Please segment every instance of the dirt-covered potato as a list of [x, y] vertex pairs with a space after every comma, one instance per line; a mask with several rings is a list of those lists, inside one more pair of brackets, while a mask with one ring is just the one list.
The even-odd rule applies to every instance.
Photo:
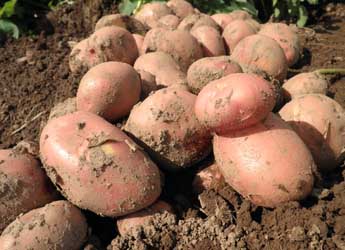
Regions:
[[160, 87], [166, 87], [175, 84], [186, 84], [187, 80], [186, 79], [186, 74], [180, 70], [180, 66], [176, 62], [169, 54], [162, 52], [151, 52], [153, 53], [148, 53], [141, 56], [137, 59], [134, 65], [134, 69], [141, 75], [142, 79], [148, 80], [146, 74], [147, 72], [154, 76], [152, 85], [154, 84]]
[[87, 39], [82, 41], [72, 49], [69, 59], [70, 68], [72, 72], [79, 72], [87, 70], [96, 65], [104, 62], [113, 61], [117, 61], [127, 63], [132, 65], [138, 56], [138, 49], [133, 35], [125, 29], [115, 26], [108, 26], [110, 27], [105, 27], [98, 30]]
[[187, 72], [189, 66], [194, 62], [199, 59], [203, 57], [203, 53], [201, 47], [198, 42], [188, 31], [178, 30], [170, 31], [172, 30], [165, 30], [160, 28], [156, 28], [149, 31], [145, 37], [142, 52], [145, 53], [159, 51], [164, 52], [168, 54], [174, 58], [181, 68], [182, 72]]
[[220, 188], [224, 187], [225, 183], [224, 177], [222, 175], [216, 163], [213, 163], [213, 164], [199, 171], [196, 175], [194, 179], [192, 184], [194, 192], [199, 194], [206, 190], [210, 190], [213, 189], [217, 190]]
[[238, 43], [243, 39], [248, 36], [256, 34], [256, 30], [247, 22], [244, 20], [234, 20], [227, 26], [225, 28], [222, 35], [225, 43], [225, 45], [229, 54], [231, 54]]
[[281, 82], [286, 78], [288, 66], [286, 58], [283, 50], [277, 42], [273, 39], [263, 35], [256, 34], [254, 35], [248, 36], [241, 40], [234, 49], [231, 55], [231, 59], [239, 64], [242, 68], [244, 72], [254, 73], [262, 75], [265, 77], [268, 77], [273, 80], [277, 80]]
[[158, 168], [134, 142], [122, 131], [95, 114], [83, 111], [79, 111], [49, 121], [41, 133], [40, 142], [40, 152], [42, 161], [49, 177], [67, 199], [80, 208], [86, 209], [103, 216], [116, 217], [140, 210], [152, 204], [159, 197], [161, 190], [161, 180]]
[[210, 26], [214, 28], [219, 31], [220, 31], [220, 28], [216, 22], [209, 16], [205, 14], [201, 13], [195, 13], [184, 18], [180, 23], [178, 27], [178, 29], [188, 31], [190, 31], [195, 28], [202, 26]]
[[217, 57], [211, 57], [203, 58], [193, 63], [189, 68], [187, 74], [188, 86], [193, 94], [198, 94], [202, 88], [212, 81], [219, 79], [227, 75], [235, 73], [241, 73], [242, 71], [241, 67], [236, 63], [231, 61], [229, 56], [221, 56]]
[[300, 138], [289, 125], [276, 115], [272, 113], [264, 121], [243, 130], [237, 130], [222, 136], [216, 135], [213, 141], [213, 146], [216, 162], [227, 183], [231, 186], [245, 198], [257, 205], [267, 207], [275, 207], [289, 201], [295, 201], [303, 199], [311, 193], [314, 182], [313, 171], [315, 168], [315, 164], [309, 150]]
[[180, 20], [177, 16], [173, 15], [168, 15], [161, 17], [158, 21], [157, 27], [160, 28], [161, 28], [173, 30], [177, 29], [178, 26], [180, 22]]
[[0, 236], [0, 249], [3, 250], [55, 250], [80, 250], [87, 239], [88, 229], [86, 219], [80, 210], [67, 201], [55, 201], [43, 207], [32, 210], [25, 214], [20, 216], [7, 227]]
[[341, 105], [332, 99], [322, 94], [309, 94], [297, 97], [293, 99], [282, 108], [279, 112], [280, 116], [291, 125], [310, 150], [318, 167], [322, 171], [328, 172], [334, 170], [344, 158], [345, 146], [345, 112]]
[[134, 230], [141, 226], [143, 226], [150, 221], [152, 217], [156, 214], [167, 212], [173, 214], [174, 212], [172, 207], [168, 203], [161, 200], [158, 200], [152, 205], [151, 206], [139, 211], [120, 218], [117, 221], [117, 227], [119, 232], [121, 236], [125, 236], [126, 234], [130, 234]]
[[262, 25], [259, 34], [264, 35], [270, 37], [276, 41], [281, 47], [284, 51], [287, 60], [288, 66], [294, 65], [299, 59], [300, 55], [302, 51], [301, 42], [297, 33], [291, 28], [287, 25], [283, 23], [269, 23]]
[[142, 146], [146, 148], [153, 158], [160, 162], [160, 166], [164, 167], [169, 170], [176, 170], [188, 167], [196, 163], [209, 154], [210, 150], [210, 134], [197, 120], [193, 110], [196, 98], [197, 97], [182, 88], [176, 87], [169, 87], [157, 91], [148, 97], [141, 103], [135, 106], [132, 110], [125, 126], [125, 131], [129, 133], [139, 140]]
[[211, 18], [224, 30], [227, 25], [231, 23], [231, 22], [235, 20], [229, 13], [218, 13], [211, 16]]
[[191, 34], [197, 39], [200, 44], [203, 51], [203, 55], [206, 57], [212, 57], [224, 55], [226, 54], [225, 50], [225, 46], [222, 38], [219, 32], [215, 28], [208, 26], [200, 26], [191, 30]]
[[57, 193], [54, 191], [53, 186], [41, 168], [40, 162], [22, 146], [18, 145], [15, 148], [0, 150], [0, 232], [19, 215], [27, 212], [33, 209], [43, 206], [57, 198]]
[[144, 40], [144, 36], [143, 36], [139, 34], [133, 34], [133, 37], [137, 46], [138, 52], [140, 56], [142, 54], [141, 50], [142, 52], [142, 48]]
[[152, 3], [147, 3], [143, 5], [139, 11], [135, 14], [135, 18], [144, 24], [151, 28], [153, 28], [157, 27], [158, 21], [161, 17], [171, 14], [173, 14], [172, 10], [168, 7], [166, 3], [162, 2], [150, 2]]
[[296, 75], [285, 82], [282, 87], [284, 96], [286, 101], [288, 101], [302, 95], [309, 94], [321, 94], [326, 95], [328, 90], [329, 83], [327, 79], [322, 75], [315, 72], [307, 72], [301, 73]]
[[132, 66], [121, 62], [105, 62], [90, 69], [82, 78], [77, 93], [77, 109], [94, 113], [110, 121], [115, 121], [129, 114], [129, 113], [132, 108], [140, 99], [141, 87], [141, 81], [139, 75]]
[[167, 6], [173, 11], [175, 15], [181, 18], [184, 18], [195, 13], [194, 7], [187, 1], [183, 0], [170, 0], [167, 2]]

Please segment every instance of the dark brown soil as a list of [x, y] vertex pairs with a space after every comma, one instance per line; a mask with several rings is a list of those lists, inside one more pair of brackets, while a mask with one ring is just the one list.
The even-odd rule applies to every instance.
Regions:
[[[178, 174], [166, 175], [166, 187], [161, 197], [173, 204], [177, 212], [177, 219], [164, 214], [159, 216], [149, 225], [132, 237], [117, 237], [108, 249], [268, 249], [276, 250], [285, 249], [345, 249], [345, 170], [340, 166], [335, 172], [325, 175], [313, 195], [300, 203], [292, 202], [275, 209], [267, 209], [251, 205], [229, 187], [225, 187], [218, 192], [207, 192], [198, 197], [190, 191], [195, 168]], [[85, 0], [72, 7], [68, 6], [48, 15], [55, 29], [54, 33], [50, 35], [43, 33], [39, 36], [24, 37], [16, 41], [11, 40], [6, 42], [0, 51], [0, 148], [10, 147], [23, 139], [38, 140], [41, 122], [46, 120], [53, 105], [75, 95], [81, 75], [72, 75], [68, 69], [69, 41], [79, 41], [92, 32], [92, 26], [99, 16], [109, 10], [109, 6], [100, 5], [98, 1], [89, 1]], [[345, 67], [345, 5], [340, 4], [335, 8], [329, 5], [328, 11], [319, 18], [318, 24], [301, 30], [305, 48], [302, 60], [290, 74], [324, 68]], [[99, 217], [86, 211], [93, 232], [106, 247], [116, 235], [115, 224], [112, 220]], [[332, 77], [333, 83], [329, 92], [345, 108], [345, 78]], [[97, 249], [90, 244], [87, 249]], [[91, 242], [98, 242], [98, 238], [93, 238]]]

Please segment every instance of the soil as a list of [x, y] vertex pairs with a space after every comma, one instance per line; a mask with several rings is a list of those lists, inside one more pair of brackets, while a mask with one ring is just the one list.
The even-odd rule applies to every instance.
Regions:
[[[142, 227], [132, 236], [121, 237], [117, 235], [114, 220], [103, 218], [85, 210], [93, 234], [86, 249], [132, 249], [272, 249], [345, 249], [345, 169], [341, 166], [332, 173], [322, 176], [312, 195], [302, 202], [291, 202], [273, 210], [255, 206], [243, 199], [227, 185], [217, 191], [207, 191], [198, 196], [192, 193], [191, 184], [197, 169], [210, 163], [213, 159], [207, 159], [201, 164], [183, 172], [166, 175], [166, 185], [161, 198], [173, 204], [177, 216], [166, 214], [157, 215], [149, 224]], [[89, 35], [96, 20], [103, 14], [116, 11], [115, 7], [102, 1], [83, 0], [72, 6], [66, 6], [41, 18], [46, 20], [48, 24], [38, 36], [27, 36], [17, 40], [7, 40], [0, 49], [0, 148], [10, 148], [23, 139], [37, 141], [41, 126], [47, 119], [51, 108], [56, 104], [75, 95], [82, 74], [72, 74], [68, 67], [68, 58], [71, 42], [79, 41]], [[302, 60], [289, 72], [290, 75], [322, 68], [345, 68], [345, 4], [336, 5], [326, 5], [323, 14], [317, 18], [316, 24], [300, 30], [304, 48]], [[329, 94], [345, 108], [345, 78], [333, 75]]]

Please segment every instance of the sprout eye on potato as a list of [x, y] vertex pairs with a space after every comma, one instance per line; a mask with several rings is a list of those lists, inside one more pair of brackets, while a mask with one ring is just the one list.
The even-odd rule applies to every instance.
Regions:
[[0, 237], [0, 250], [25, 250], [29, 249], [42, 250], [54, 249], [55, 250], [80, 250], [87, 239], [88, 229], [86, 219], [80, 210], [67, 201], [56, 201], [46, 205], [46, 206], [32, 210], [25, 214], [20, 216], [9, 225], [3, 232]]
[[83, 111], [79, 111], [50, 120], [42, 131], [40, 141], [40, 152], [42, 161], [49, 177], [67, 199], [77, 206], [104, 216], [115, 217], [137, 211], [150, 205], [157, 199], [161, 191], [161, 180], [158, 168], [138, 146], [123, 132], [97, 115]]

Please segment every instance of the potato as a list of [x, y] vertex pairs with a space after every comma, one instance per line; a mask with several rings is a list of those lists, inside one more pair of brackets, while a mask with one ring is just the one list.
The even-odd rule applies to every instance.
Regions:
[[155, 28], [158, 24], [158, 20], [162, 17], [171, 14], [173, 14], [172, 10], [165, 4], [167, 3], [159, 2], [150, 2], [152, 3], [147, 3], [142, 6], [140, 10], [136, 13], [134, 17], [141, 22], [151, 28]]
[[227, 25], [231, 23], [231, 22], [235, 20], [229, 13], [218, 13], [211, 16], [211, 18], [224, 30]]
[[57, 198], [57, 194], [53, 189], [52, 185], [41, 168], [39, 161], [22, 147], [19, 145], [12, 149], [8, 149], [0, 150], [0, 232], [19, 215], [27, 212], [35, 208], [41, 207]]
[[195, 114], [200, 123], [211, 130], [219, 134], [223, 134], [233, 130], [238, 130], [252, 126], [261, 121], [271, 112], [275, 104], [275, 91], [271, 83], [254, 74], [238, 73], [234, 73], [217, 80], [213, 81], [203, 88], [197, 97], [195, 104]]
[[155, 214], [157, 214], [167, 212], [173, 214], [173, 208], [167, 203], [163, 201], [159, 200], [149, 207], [139, 211], [135, 213], [130, 214], [117, 220], [117, 227], [119, 232], [121, 236], [125, 236], [126, 234], [130, 234], [134, 230], [148, 223]]
[[177, 29], [178, 26], [180, 22], [180, 20], [177, 16], [173, 15], [168, 15], [161, 17], [158, 21], [157, 27], [167, 29], [173, 30]]
[[253, 126], [243, 130], [237, 130], [222, 136], [215, 135], [213, 145], [216, 162], [227, 183], [243, 196], [256, 205], [267, 207], [275, 207], [285, 202], [304, 199], [312, 191], [314, 179], [312, 170], [316, 166], [308, 149], [298, 135], [293, 131], [289, 125], [277, 116], [271, 113], [266, 120]]
[[212, 81], [219, 79], [227, 75], [235, 73], [242, 73], [242, 68], [236, 63], [231, 61], [229, 56], [221, 56], [217, 57], [213, 57], [203, 58], [193, 63], [189, 68], [187, 74], [188, 86], [193, 94], [198, 94], [202, 88]]
[[125, 63], [117, 62], [107, 62], [98, 65], [90, 69], [82, 78], [79, 86], [76, 99], [77, 103], [77, 109], [90, 112], [97, 114], [110, 121], [114, 121], [127, 115], [128, 115], [133, 106], [139, 101], [141, 90], [141, 81], [138, 73], [134, 69], [133, 67]]
[[122, 14], [110, 14], [112, 15], [107, 15], [100, 18], [96, 24], [95, 28], [95, 32], [96, 31], [102, 28], [110, 26], [115, 26], [120, 27], [126, 29], [131, 33], [133, 33], [143, 35], [148, 31], [149, 27], [145, 25], [138, 20], [131, 16], [126, 15]]
[[255, 30], [249, 23], [244, 20], [234, 20], [227, 26], [226, 26], [222, 35], [225, 42], [225, 45], [227, 50], [229, 54], [231, 54], [238, 43], [243, 39], [248, 36], [256, 34]]
[[195, 28], [202, 26], [210, 26], [214, 28], [219, 31], [220, 31], [220, 28], [216, 22], [209, 16], [205, 14], [201, 13], [195, 13], [184, 18], [180, 23], [178, 27], [179, 30], [190, 31]]
[[141, 50], [142, 52], [142, 48], [144, 40], [144, 36], [137, 34], [133, 34], [133, 37], [137, 46], [138, 52], [140, 56], [142, 54]]
[[220, 34], [215, 28], [208, 26], [199, 26], [192, 30], [191, 33], [198, 41], [201, 45], [201, 47], [203, 51], [203, 55], [206, 57], [211, 57], [225, 55], [225, 48], [223, 40]]
[[143, 55], [138, 58], [134, 65], [134, 69], [139, 72], [143, 79], [147, 79], [141, 72], [148, 72], [154, 76], [154, 83], [159, 87], [165, 87], [169, 86], [173, 84], [186, 84], [187, 80], [186, 79], [186, 74], [181, 71], [180, 67], [170, 55], [166, 53], [162, 52], [154, 52], [148, 53]]
[[342, 161], [344, 159], [345, 145], [345, 113], [343, 108], [336, 101], [324, 95], [318, 94], [310, 94], [297, 97], [283, 107], [279, 112], [280, 116], [286, 121], [288, 122], [309, 148], [319, 169], [325, 172], [334, 170]]
[[192, 184], [194, 192], [199, 194], [206, 190], [214, 189], [218, 190], [217, 189], [225, 185], [225, 181], [217, 165], [215, 163], [199, 171], [196, 175], [194, 179]]
[[124, 130], [139, 140], [140, 144], [147, 149], [153, 159], [160, 163], [160, 166], [168, 170], [177, 170], [186, 168], [198, 162], [208, 155], [210, 151], [210, 143], [211, 137], [209, 132], [198, 122], [193, 111], [194, 104], [197, 97], [180, 87], [173, 86], [157, 91], [148, 97], [141, 103], [135, 106], [132, 110], [125, 126]]
[[0, 237], [0, 249], [5, 250], [27, 250], [31, 249], [38, 250], [46, 250], [50, 249], [59, 250], [80, 250], [84, 243], [86, 242], [88, 230], [86, 219], [80, 210], [67, 201], [55, 201], [41, 208], [35, 209], [19, 217], [14, 221], [5, 229]]
[[247, 19], [245, 19], [245, 23], [246, 21], [250, 26], [251, 24], [251, 27], [256, 31], [254, 32], [258, 32], [261, 28], [262, 24], [261, 24], [255, 20], [251, 18]]
[[288, 67], [284, 52], [283, 50], [276, 41], [266, 36], [256, 34], [246, 37], [239, 42], [233, 51], [231, 55], [231, 59], [239, 64], [242, 68], [244, 72], [256, 73], [272, 79], [273, 80], [283, 81], [287, 75], [287, 71]]
[[195, 13], [193, 6], [187, 1], [183, 0], [170, 0], [167, 2], [167, 6], [173, 11], [175, 15], [181, 18], [184, 18]]
[[286, 81], [283, 85], [283, 90], [284, 96], [286, 100], [290, 100], [302, 95], [307, 94], [321, 94], [326, 95], [328, 90], [328, 86], [329, 84], [326, 78], [316, 72], [305, 72], [307, 73], [302, 73], [298, 74]]
[[150, 93], [162, 87], [160, 86], [158, 86], [156, 82], [156, 79], [154, 75], [144, 70], [137, 70], [140, 76], [142, 85], [141, 97], [139, 98], [142, 100], [146, 98]]
[[138, 51], [137, 46], [133, 37], [128, 31], [122, 28], [114, 26], [105, 27], [98, 30], [87, 39], [82, 41], [73, 48], [69, 58], [70, 68], [72, 72], [78, 72], [89, 69], [98, 64], [109, 61], [118, 61], [130, 64], [133, 64], [138, 56]]
[[174, 58], [181, 68], [182, 72], [187, 72], [189, 66], [194, 62], [199, 59], [203, 57], [203, 53], [201, 47], [197, 41], [189, 32], [180, 30], [175, 30], [173, 31], [161, 29], [151, 29], [145, 37], [143, 47], [143, 53], [159, 51], [164, 52], [168, 54]]
[[281, 47], [284, 51], [287, 60], [288, 66], [294, 65], [298, 60], [302, 51], [301, 43], [298, 34], [295, 32], [287, 25], [283, 23], [267, 23], [261, 27], [259, 34], [267, 36], [275, 40]]
[[40, 152], [42, 161], [49, 177], [67, 199], [80, 208], [86, 209], [103, 216], [116, 217], [138, 211], [152, 204], [159, 197], [161, 190], [161, 183], [159, 169], [128, 136], [120, 130], [97, 115], [83, 111], [79, 111], [49, 121], [43, 130], [40, 139]]

